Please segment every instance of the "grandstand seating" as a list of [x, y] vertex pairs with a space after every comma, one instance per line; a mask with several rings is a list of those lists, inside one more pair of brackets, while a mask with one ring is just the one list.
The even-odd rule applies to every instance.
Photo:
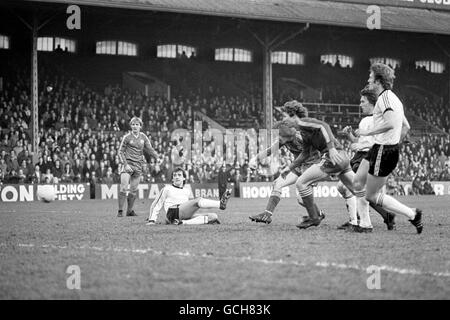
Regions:
[[[181, 147], [171, 142], [169, 134], [176, 128], [193, 129], [194, 112], [201, 112], [226, 128], [258, 128], [262, 126], [261, 95], [255, 76], [243, 71], [234, 73], [223, 66], [215, 67], [206, 64], [203, 74], [209, 74], [206, 81], [186, 68], [185, 78], [175, 73], [161, 60], [155, 60], [146, 71], [151, 71], [178, 88], [170, 100], [156, 96], [147, 97], [137, 92], [129, 92], [119, 87], [120, 79], [107, 70], [108, 59], [104, 57], [65, 60], [54, 69], [52, 62], [44, 58], [40, 64], [41, 79], [39, 83], [40, 95], [40, 152], [34, 159], [31, 155], [29, 72], [19, 67], [23, 64], [17, 56], [2, 60], [3, 87], [0, 96], [0, 182], [43, 182], [47, 176], [50, 181], [118, 182], [118, 167], [117, 148], [124, 131], [128, 130], [128, 120], [131, 115], [140, 116], [144, 122], [144, 132], [148, 134], [156, 150], [161, 156], [160, 163], [151, 160], [144, 180], [150, 182], [168, 182], [172, 166], [171, 155]], [[412, 126], [420, 129], [402, 149], [403, 158], [395, 173], [399, 178], [412, 179], [421, 169], [424, 174], [437, 180], [450, 179], [450, 166], [449, 111], [441, 100], [417, 96], [411, 97], [399, 89]], [[337, 130], [348, 124], [356, 126], [360, 120], [356, 108], [344, 105], [348, 103], [358, 103], [358, 89], [350, 83], [345, 88], [336, 84], [344, 78], [348, 79], [348, 70], [332, 70], [327, 66], [319, 66], [320, 72], [331, 75], [323, 86], [321, 101], [305, 102], [312, 115], [329, 123]], [[210, 146], [211, 151], [199, 159], [185, 162], [191, 182], [203, 182], [214, 181], [221, 163]], [[240, 180], [270, 179], [247, 171], [246, 160], [242, 163], [232, 163], [229, 168], [240, 172]], [[84, 65], [93, 76], [88, 84], [78, 79], [80, 64]], [[292, 160], [291, 155], [281, 150], [282, 166]], [[233, 83], [221, 91], [211, 85], [221, 86], [225, 82]], [[258, 172], [264, 173], [269, 165], [265, 162], [259, 166]], [[245, 83], [251, 83], [248, 91], [243, 90]], [[113, 79], [105, 89], [106, 79]], [[284, 101], [285, 97], [277, 97], [278, 101]], [[282, 103], [275, 101], [275, 106]], [[194, 67], [199, 69], [199, 63]]]

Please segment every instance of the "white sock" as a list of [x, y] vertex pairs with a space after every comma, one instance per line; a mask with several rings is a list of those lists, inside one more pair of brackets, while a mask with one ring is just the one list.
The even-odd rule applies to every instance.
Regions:
[[373, 227], [371, 223], [369, 212], [369, 203], [365, 198], [365, 190], [361, 190], [363, 191], [355, 191], [355, 194], [357, 198], [357, 213], [358, 211], [360, 217], [360, 221], [359, 225], [362, 227], [367, 228], [373, 228]]
[[198, 201], [198, 206], [201, 208], [220, 208], [220, 201], [216, 200], [213, 200], [201, 198]]
[[380, 206], [388, 211], [398, 214], [401, 214], [406, 216], [411, 220], [415, 218], [416, 213], [414, 209], [407, 206], [399, 202], [399, 201], [392, 197], [388, 195], [380, 193], [379, 195], [378, 193], [376, 204]]
[[357, 201], [355, 196], [351, 196], [351, 197], [345, 199], [345, 201], [349, 215], [350, 223], [354, 225], [357, 225]]
[[196, 225], [207, 224], [208, 222], [208, 216], [206, 215], [201, 215], [194, 218], [186, 220], [182, 220], [182, 224], [191, 225]]

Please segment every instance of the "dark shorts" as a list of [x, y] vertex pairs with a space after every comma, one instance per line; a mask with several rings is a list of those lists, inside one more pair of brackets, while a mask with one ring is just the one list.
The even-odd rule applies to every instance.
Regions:
[[369, 174], [380, 177], [385, 177], [389, 175], [396, 167], [398, 162], [399, 156], [399, 148], [398, 144], [394, 145], [383, 145], [375, 144], [368, 153], [366, 157], [370, 164], [369, 170]]
[[350, 165], [353, 171], [354, 172], [356, 173], [363, 159], [365, 159], [369, 151], [357, 151], [354, 155], [352, 159], [350, 161]]
[[130, 176], [134, 177], [141, 176], [143, 173], [142, 164], [128, 163], [131, 168], [131, 170], [130, 172], [126, 172], [125, 170], [125, 166], [124, 165], [120, 165], [119, 170], [119, 174], [126, 173], [130, 174]]
[[338, 175], [343, 174], [352, 170], [350, 166], [350, 162], [348, 157], [345, 151], [343, 150], [338, 150], [338, 152], [342, 158], [342, 161], [338, 163], [334, 164], [330, 161], [328, 152], [327, 152], [323, 154], [321, 162], [319, 164], [320, 169], [324, 172], [330, 175]]
[[179, 205], [177, 205], [177, 206], [169, 208], [166, 215], [167, 221], [168, 223], [172, 224], [175, 220], [175, 219], [179, 220]]

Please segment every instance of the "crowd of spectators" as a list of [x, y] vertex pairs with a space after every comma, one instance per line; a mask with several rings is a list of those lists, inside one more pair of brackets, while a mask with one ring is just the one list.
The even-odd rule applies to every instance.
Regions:
[[[188, 182], [216, 182], [219, 171], [225, 159], [231, 182], [254, 181], [271, 181], [279, 174], [279, 170], [292, 160], [292, 155], [284, 149], [279, 150], [279, 164], [266, 160], [254, 171], [248, 169], [248, 148], [241, 154], [233, 156], [231, 148], [220, 151], [215, 147], [219, 140], [209, 137], [202, 145], [191, 137], [193, 141], [190, 152], [186, 148], [186, 141], [179, 136], [171, 137], [171, 133], [176, 129], [186, 129], [192, 131], [194, 124], [194, 111], [200, 111], [216, 120], [228, 120], [231, 127], [244, 117], [253, 116], [253, 123], [247, 127], [258, 130], [261, 123], [261, 104], [242, 97], [209, 96], [205, 98], [193, 93], [186, 96], [179, 96], [168, 99], [158, 96], [145, 96], [137, 92], [132, 93], [117, 86], [108, 86], [103, 93], [94, 92], [78, 81], [67, 77], [47, 75], [40, 83], [39, 112], [39, 151], [33, 156], [31, 152], [31, 113], [28, 74], [17, 72], [14, 77], [3, 82], [0, 94], [0, 183], [55, 183], [62, 182], [115, 183], [119, 182], [117, 153], [121, 138], [129, 128], [128, 121], [131, 116], [140, 116], [144, 123], [143, 131], [147, 134], [159, 155], [159, 159], [150, 159], [145, 169], [144, 182], [170, 183], [170, 172], [174, 166], [184, 166], [188, 173]], [[430, 181], [450, 180], [450, 140], [448, 135], [430, 136], [421, 137], [402, 146], [401, 159], [393, 176], [394, 180], [417, 181], [425, 190], [426, 176]], [[426, 120], [435, 121], [437, 126], [448, 129], [449, 124], [448, 111], [440, 105], [430, 105], [418, 106], [416, 112]], [[342, 141], [348, 151], [350, 143]], [[328, 88], [334, 95], [340, 91]], [[333, 99], [340, 99], [337, 94]]]

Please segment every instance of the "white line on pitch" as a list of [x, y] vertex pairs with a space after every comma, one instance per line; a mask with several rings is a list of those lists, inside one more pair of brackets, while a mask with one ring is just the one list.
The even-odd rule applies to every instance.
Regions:
[[[196, 254], [188, 252], [168, 252], [156, 250], [151, 248], [139, 249], [120, 248], [116, 247], [112, 248], [106, 248], [94, 246], [71, 246], [70, 248], [83, 250], [84, 249], [95, 251], [108, 252], [108, 251], [121, 252], [128, 252], [142, 254], [148, 254], [170, 256], [211, 259], [222, 260], [226, 260], [238, 262], [250, 262], [267, 264], [292, 265], [303, 267], [307, 266], [308, 263], [302, 262], [285, 260], [281, 259], [275, 260], [255, 258], [248, 256], [241, 257], [233, 256], [217, 256], [205, 253], [203, 254]], [[411, 269], [405, 269], [384, 265], [380, 265], [380, 269], [388, 272], [406, 275], [423, 275], [439, 277], [450, 277], [450, 271], [438, 272], [422, 271]], [[351, 269], [365, 272], [368, 268], [354, 264], [349, 265], [341, 263], [329, 262], [317, 262], [315, 263], [309, 263], [318, 267], [344, 269]], [[17, 244], [18, 247], [35, 248], [67, 249], [70, 247], [66, 246], [48, 244], [36, 245], [34, 244]], [[7, 243], [0, 243], [0, 247], [15, 246]]]

